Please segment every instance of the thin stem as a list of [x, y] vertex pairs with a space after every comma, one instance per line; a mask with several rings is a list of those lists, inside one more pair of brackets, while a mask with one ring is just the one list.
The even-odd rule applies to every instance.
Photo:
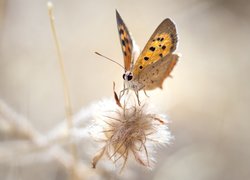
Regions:
[[[56, 48], [58, 62], [60, 66], [61, 74], [63, 85], [64, 96], [65, 112], [68, 128], [68, 137], [70, 129], [72, 129], [73, 125], [72, 118], [72, 110], [68, 83], [65, 71], [65, 68], [62, 55], [60, 46], [56, 32], [54, 20], [53, 11], [53, 6], [51, 2], [48, 2], [48, 9], [50, 21], [51, 29]], [[74, 165], [71, 174], [71, 179], [77, 179], [74, 171], [74, 167], [76, 167], [77, 159], [77, 152], [76, 147], [74, 143], [71, 143], [70, 147], [73, 157]]]

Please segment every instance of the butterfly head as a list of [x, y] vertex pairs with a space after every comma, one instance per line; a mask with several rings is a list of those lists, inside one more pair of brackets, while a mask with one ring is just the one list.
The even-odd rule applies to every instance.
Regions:
[[131, 81], [133, 78], [133, 74], [131, 73], [133, 72], [127, 71], [123, 74], [123, 79], [126, 81]]

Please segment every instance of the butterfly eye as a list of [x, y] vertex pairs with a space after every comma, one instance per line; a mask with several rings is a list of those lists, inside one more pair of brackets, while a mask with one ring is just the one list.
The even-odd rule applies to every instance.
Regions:
[[129, 74], [127, 77], [128, 82], [129, 81], [132, 80], [133, 77], [132, 74]]
[[122, 75], [124, 76], [122, 76], [125, 81], [126, 79], [125, 78], [125, 74]]

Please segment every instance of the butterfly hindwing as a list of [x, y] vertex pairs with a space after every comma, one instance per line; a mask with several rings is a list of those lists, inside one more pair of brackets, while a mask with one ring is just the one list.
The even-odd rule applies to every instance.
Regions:
[[144, 90], [151, 90], [157, 88], [157, 87], [162, 88], [162, 84], [163, 82], [170, 74], [178, 60], [178, 58], [179, 56], [175, 54], [170, 54], [168, 55], [156, 62], [151, 64], [151, 65], [142, 70], [138, 77], [137, 81], [138, 81], [140, 85], [141, 83]]
[[127, 28], [121, 17], [118, 12], [119, 11], [116, 11], [116, 15], [118, 31], [121, 44], [122, 50], [123, 51], [124, 61], [125, 71], [129, 71], [131, 67], [132, 55], [133, 48], [133, 44], [132, 37], [131, 37]]
[[136, 76], [145, 68], [150, 64], [151, 64], [159, 60], [170, 53], [171, 53], [176, 49], [177, 39], [176, 29], [174, 23], [169, 19], [165, 19], [156, 29], [144, 48], [142, 52], [138, 58], [134, 66], [133, 70], [133, 74]]

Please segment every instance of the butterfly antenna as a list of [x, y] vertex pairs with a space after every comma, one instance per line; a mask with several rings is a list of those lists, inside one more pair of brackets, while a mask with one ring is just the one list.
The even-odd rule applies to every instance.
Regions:
[[97, 52], [94, 53], [96, 54], [107, 59], [108, 60], [118, 65], [124, 69], [125, 69], [122, 65], [114, 60], [111, 59]]

